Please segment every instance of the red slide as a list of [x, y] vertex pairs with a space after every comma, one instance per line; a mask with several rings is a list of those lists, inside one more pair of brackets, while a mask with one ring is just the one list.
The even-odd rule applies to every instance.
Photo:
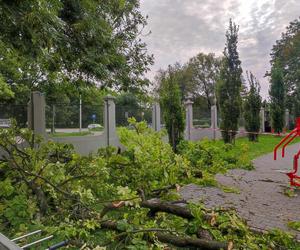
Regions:
[[[281, 142], [275, 147], [274, 152], [274, 160], [278, 159], [277, 158], [277, 151], [282, 145], [282, 157], [285, 157], [285, 149], [289, 143], [290, 143], [298, 136], [300, 136], [300, 118], [299, 116], [296, 120], [296, 128], [281, 140]], [[291, 186], [296, 186], [300, 187], [300, 176], [297, 175], [298, 169], [298, 162], [300, 155], [300, 149], [297, 154], [294, 155], [293, 171], [287, 174], [289, 177]]]

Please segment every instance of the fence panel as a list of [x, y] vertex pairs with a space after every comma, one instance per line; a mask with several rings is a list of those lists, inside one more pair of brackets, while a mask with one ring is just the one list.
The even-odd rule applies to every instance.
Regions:
[[77, 104], [51, 104], [46, 106], [46, 127], [49, 128], [64, 128], [62, 129], [71, 128], [79, 128], [79, 105]]
[[80, 114], [80, 104], [48, 104], [46, 107], [46, 126], [49, 131], [54, 132], [57, 128], [61, 132], [72, 132], [79, 131], [80, 127], [80, 117], [81, 119], [81, 128], [85, 131], [90, 130], [88, 129], [95, 130], [103, 130], [103, 111], [104, 107], [103, 104], [95, 105], [88, 104], [82, 103], [81, 108], [81, 117]]
[[128, 125], [129, 127], [128, 118], [134, 117], [138, 122], [142, 121], [146, 121], [149, 127], [152, 123], [152, 108], [150, 107], [142, 107], [122, 106], [117, 105], [116, 108], [116, 126], [118, 127], [123, 126], [127, 127]]
[[6, 127], [10, 124], [12, 120], [15, 120], [16, 121], [18, 126], [22, 128], [23, 128], [27, 127], [28, 123], [27, 122], [27, 113], [28, 105], [26, 104], [0, 104], [0, 127]]
[[210, 110], [201, 108], [196, 106], [197, 107], [193, 107], [193, 126], [196, 128], [207, 128], [211, 127], [211, 112]]
[[83, 104], [82, 107], [82, 127], [84, 128], [88, 128], [89, 125], [93, 124], [97, 124], [101, 126], [103, 129], [104, 123], [104, 105], [102, 104], [97, 105]]

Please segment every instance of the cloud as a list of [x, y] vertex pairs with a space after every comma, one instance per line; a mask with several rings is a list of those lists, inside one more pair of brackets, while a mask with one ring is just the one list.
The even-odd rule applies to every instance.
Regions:
[[258, 78], [262, 85], [262, 93], [266, 98], [268, 91], [268, 79], [264, 78], [265, 73], [269, 68], [269, 56], [272, 46], [284, 31], [286, 26], [300, 15], [300, 0], [222, 0], [141, 0], [142, 13], [149, 16], [147, 29], [152, 31], [150, 36], [142, 37], [148, 46], [149, 52], [154, 54], [155, 58], [155, 64], [148, 76], [152, 79], [158, 69], [165, 68], [170, 64], [177, 62], [185, 63], [191, 57], [200, 52], [208, 53], [213, 52], [220, 55], [224, 49], [225, 39], [225, 32], [230, 17], [240, 26], [239, 39], [239, 51], [244, 71], [251, 70]]

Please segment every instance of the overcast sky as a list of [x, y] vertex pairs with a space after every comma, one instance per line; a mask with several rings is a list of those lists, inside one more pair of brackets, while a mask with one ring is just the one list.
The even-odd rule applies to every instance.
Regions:
[[141, 0], [141, 7], [143, 14], [149, 16], [147, 28], [144, 33], [150, 30], [152, 32], [149, 36], [145, 36], [144, 39], [148, 46], [149, 52], [154, 54], [155, 58], [155, 63], [148, 75], [151, 80], [159, 68], [165, 69], [168, 65], [177, 62], [185, 63], [191, 57], [200, 52], [208, 53], [212, 52], [220, 56], [224, 48], [225, 40], [225, 31], [228, 26], [229, 18], [232, 18], [240, 27], [238, 48], [244, 72], [251, 70], [257, 77], [260, 81], [262, 86], [262, 95], [266, 98], [268, 91], [268, 79], [263, 77], [266, 71], [270, 69], [269, 62], [270, 58], [269, 56], [272, 46], [285, 30], [285, 27], [292, 21], [300, 16], [300, 0]]

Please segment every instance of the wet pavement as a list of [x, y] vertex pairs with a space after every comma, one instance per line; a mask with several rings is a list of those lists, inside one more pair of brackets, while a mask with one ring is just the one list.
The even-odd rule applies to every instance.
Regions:
[[228, 171], [224, 176], [219, 174], [215, 177], [221, 185], [237, 189], [240, 193], [226, 193], [221, 189], [213, 187], [202, 187], [192, 184], [182, 187], [181, 192], [182, 197], [186, 200], [191, 200], [195, 202], [202, 201], [208, 208], [219, 207], [224, 207], [235, 208], [240, 217], [246, 220], [248, 225], [255, 230], [259, 231], [263, 231], [277, 228], [285, 231], [289, 231], [296, 235], [297, 239], [300, 240], [300, 233], [289, 228], [286, 224], [290, 221], [300, 221], [300, 190], [297, 190], [295, 197], [289, 197], [285, 194], [285, 190], [289, 189], [289, 179], [285, 173], [278, 172], [291, 170], [293, 156], [300, 148], [300, 144], [296, 144], [288, 147], [285, 158], [278, 157], [277, 161], [273, 161], [273, 153], [265, 155], [254, 160], [255, 170], [250, 171], [238, 169]]

